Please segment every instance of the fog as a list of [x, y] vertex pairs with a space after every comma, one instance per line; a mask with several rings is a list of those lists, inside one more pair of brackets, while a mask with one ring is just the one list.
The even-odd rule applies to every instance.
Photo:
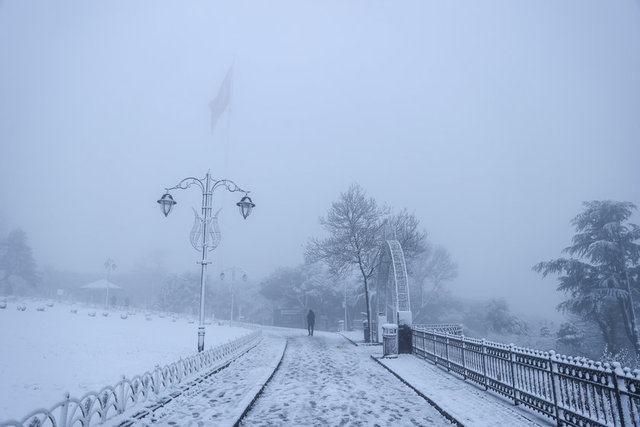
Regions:
[[[633, 0], [544, 2], [536, 1], [279, 1], [189, 2], [147, 1], [5, 1], [0, 4], [0, 201], [0, 233], [19, 227], [26, 231], [38, 265], [104, 275], [103, 261], [111, 256], [124, 271], [147, 259], [159, 260], [170, 272], [196, 271], [198, 255], [188, 244], [194, 209], [201, 207], [198, 189], [171, 192], [179, 204], [167, 219], [160, 213], [156, 199], [187, 176], [227, 178], [248, 190], [257, 207], [245, 222], [234, 205], [243, 194], [218, 190], [214, 195], [214, 210], [220, 208], [222, 243], [213, 253], [213, 272], [231, 266], [240, 266], [256, 281], [279, 267], [301, 264], [306, 241], [323, 233], [317, 221], [352, 183], [356, 182], [381, 203], [414, 212], [435, 243], [446, 246], [459, 266], [459, 276], [450, 286], [454, 294], [475, 297], [505, 297], [516, 311], [552, 313], [560, 299], [554, 279], [543, 280], [530, 267], [537, 262], [557, 257], [573, 236], [570, 220], [582, 209], [582, 201], [607, 199], [640, 202], [640, 4]], [[230, 105], [212, 130], [209, 106], [230, 66], [234, 69]]]

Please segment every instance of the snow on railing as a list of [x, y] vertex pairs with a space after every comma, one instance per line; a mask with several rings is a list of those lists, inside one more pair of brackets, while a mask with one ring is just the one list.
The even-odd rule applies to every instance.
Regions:
[[414, 326], [412, 330], [413, 353], [481, 385], [486, 389], [502, 394], [513, 401], [515, 405], [522, 404], [555, 420], [559, 425], [582, 426], [640, 426], [640, 370], [623, 369], [618, 362], [604, 364], [583, 358], [575, 358], [557, 354], [553, 351], [546, 352], [440, 332], [433, 328]]
[[462, 335], [463, 331], [463, 328], [461, 324], [414, 324], [413, 327], [418, 329], [425, 330], [436, 331], [442, 333], [448, 333], [454, 335]]
[[60, 427], [89, 426], [103, 423], [115, 416], [122, 414], [127, 410], [136, 405], [147, 400], [152, 396], [156, 397], [181, 383], [185, 379], [206, 369], [212, 369], [222, 365], [234, 356], [259, 341], [262, 336], [262, 330], [255, 330], [249, 334], [218, 346], [163, 367], [156, 366], [154, 370], [135, 377], [131, 379], [122, 378], [115, 386], [108, 386], [97, 392], [89, 392], [79, 399], [70, 397], [67, 393], [65, 400], [58, 403], [48, 410], [40, 409], [31, 412], [20, 421], [14, 420], [0, 422], [0, 427], [38, 427], [43, 426]]

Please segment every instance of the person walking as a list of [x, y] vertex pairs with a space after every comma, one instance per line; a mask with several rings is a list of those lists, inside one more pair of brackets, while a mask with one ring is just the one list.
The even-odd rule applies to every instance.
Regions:
[[309, 336], [313, 336], [314, 327], [315, 321], [315, 313], [310, 309], [306, 317], [307, 317], [308, 333]]

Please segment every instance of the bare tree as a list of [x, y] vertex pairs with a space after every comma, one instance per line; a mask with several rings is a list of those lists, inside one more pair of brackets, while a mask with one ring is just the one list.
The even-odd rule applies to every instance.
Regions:
[[375, 199], [367, 197], [364, 190], [358, 184], [352, 184], [346, 193], [341, 193], [340, 200], [333, 203], [326, 216], [320, 218], [320, 224], [329, 233], [329, 237], [322, 239], [310, 239], [305, 256], [308, 261], [324, 261], [334, 273], [343, 276], [354, 267], [358, 270], [363, 280], [368, 327], [371, 332], [371, 324], [369, 290], [369, 280], [373, 274], [379, 258], [379, 236], [383, 221], [384, 211], [378, 205]]
[[387, 222], [394, 235], [393, 238], [399, 242], [402, 247], [408, 269], [411, 269], [417, 259], [429, 249], [427, 241], [427, 235], [426, 231], [420, 229], [420, 223], [414, 214], [410, 214], [406, 208], [398, 213], [391, 215]]
[[363, 284], [367, 319], [370, 335], [372, 331], [369, 287], [371, 279], [379, 263], [381, 255], [381, 242], [384, 237], [381, 229], [388, 223], [405, 250], [405, 257], [412, 257], [426, 248], [426, 232], [418, 230], [419, 221], [405, 210], [396, 215], [388, 215], [388, 209], [379, 206], [373, 198], [367, 197], [365, 192], [358, 184], [352, 184], [346, 193], [341, 193], [340, 200], [333, 203], [326, 216], [320, 218], [320, 223], [329, 236], [323, 239], [310, 239], [305, 254], [307, 262], [324, 261], [334, 275], [343, 277], [354, 269], [359, 273]]
[[[426, 250], [422, 252], [422, 256], [414, 262], [415, 277], [420, 286], [421, 302], [421, 306], [425, 305], [427, 296], [434, 294], [441, 290], [445, 283], [456, 278], [458, 273], [458, 266], [452, 259], [447, 249], [442, 246], [436, 246], [433, 248], [429, 246]], [[426, 291], [430, 283], [430, 290]]]

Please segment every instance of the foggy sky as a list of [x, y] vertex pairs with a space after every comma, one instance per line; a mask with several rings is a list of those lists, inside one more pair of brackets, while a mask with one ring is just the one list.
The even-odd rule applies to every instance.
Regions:
[[[0, 230], [2, 234], [19, 225], [27, 232], [38, 264], [104, 275], [103, 261], [111, 256], [123, 271], [154, 258], [172, 272], [196, 271], [198, 256], [187, 239], [201, 195], [196, 189], [172, 192], [179, 205], [167, 219], [160, 214], [156, 201], [164, 191], [186, 176], [203, 177], [209, 168], [215, 178], [228, 178], [250, 191], [257, 208], [245, 222], [237, 212], [238, 193], [215, 192], [214, 209], [222, 207], [222, 242], [214, 253], [212, 270], [239, 265], [256, 281], [277, 267], [301, 264], [307, 238], [322, 235], [317, 221], [354, 181], [380, 202], [416, 213], [434, 243], [445, 245], [459, 265], [460, 274], [451, 287], [456, 294], [505, 298], [517, 309], [531, 312], [535, 307], [551, 312], [560, 298], [553, 279], [542, 280], [530, 267], [537, 262], [560, 256], [574, 232], [569, 221], [580, 211], [584, 200], [614, 199], [640, 203], [640, 7], [633, 0], [544, 2], [538, 1], [240, 1], [229, 2], [107, 1], [5, 1], [0, 4], [0, 163], [1, 195]], [[232, 105], [212, 133], [208, 105], [233, 63]]]

